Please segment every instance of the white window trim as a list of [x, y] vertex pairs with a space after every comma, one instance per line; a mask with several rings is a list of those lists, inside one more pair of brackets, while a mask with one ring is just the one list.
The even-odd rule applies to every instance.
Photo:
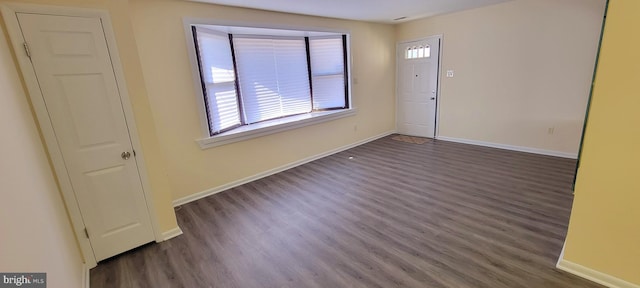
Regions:
[[228, 144], [311, 125], [356, 115], [356, 109], [353, 105], [352, 97], [353, 77], [351, 50], [347, 48], [347, 63], [350, 74], [348, 78], [348, 100], [352, 107], [348, 109], [325, 111], [317, 111], [306, 114], [281, 118], [239, 127], [221, 134], [210, 136], [209, 125], [206, 112], [198, 65], [191, 25], [208, 25], [231, 26], [276, 29], [323, 32], [347, 34], [347, 46], [351, 48], [351, 31], [347, 29], [329, 29], [321, 27], [311, 26], [288, 25], [267, 23], [221, 20], [216, 19], [184, 17], [183, 22], [186, 43], [193, 76], [193, 83], [197, 96], [198, 112], [201, 124], [201, 133], [207, 137], [195, 140], [203, 150]]
[[298, 115], [285, 117], [266, 121], [249, 125], [242, 126], [226, 132], [205, 138], [196, 140], [202, 150], [220, 146], [250, 139], [264, 136], [284, 131], [317, 124], [355, 115], [357, 111], [355, 108], [346, 109], [314, 112]]

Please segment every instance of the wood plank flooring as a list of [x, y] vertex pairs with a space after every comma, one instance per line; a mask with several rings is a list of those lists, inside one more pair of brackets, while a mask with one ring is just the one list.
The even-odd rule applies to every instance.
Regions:
[[182, 206], [177, 211], [178, 222], [185, 234], [163, 243], [150, 244], [104, 261], [91, 271], [91, 287], [425, 287], [602, 287], [596, 284], [554, 269], [555, 263], [561, 250], [567, 228], [572, 200], [571, 184], [576, 161], [571, 160], [440, 141], [430, 141], [421, 145], [393, 141], [390, 136]]

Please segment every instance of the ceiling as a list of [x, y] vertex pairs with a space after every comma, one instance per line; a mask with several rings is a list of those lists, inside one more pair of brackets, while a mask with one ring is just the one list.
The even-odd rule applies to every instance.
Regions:
[[[190, 0], [193, 1], [266, 10], [345, 19], [387, 23], [394, 23], [464, 10], [510, 1], [512, 0], [265, 0]], [[394, 20], [402, 17], [407, 17], [399, 20]]]

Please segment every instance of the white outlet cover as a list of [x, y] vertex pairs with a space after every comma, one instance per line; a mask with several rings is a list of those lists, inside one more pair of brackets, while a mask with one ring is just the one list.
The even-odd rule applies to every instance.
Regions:
[[454, 71], [452, 70], [447, 70], [446, 75], [447, 78], [453, 78], [454, 76]]

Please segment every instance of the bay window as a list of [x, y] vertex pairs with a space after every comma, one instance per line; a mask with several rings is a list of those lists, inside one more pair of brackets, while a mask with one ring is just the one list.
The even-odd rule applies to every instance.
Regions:
[[312, 114], [321, 111], [349, 109], [347, 50], [347, 35], [334, 33], [265, 29], [232, 29], [225, 27], [206, 25], [191, 25], [210, 136], [221, 134], [238, 128], [290, 117], [294, 119], [296, 115]]

